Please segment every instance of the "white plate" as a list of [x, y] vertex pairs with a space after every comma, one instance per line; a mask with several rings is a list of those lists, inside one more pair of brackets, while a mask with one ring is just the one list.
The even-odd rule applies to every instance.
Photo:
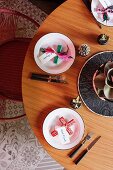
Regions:
[[[48, 114], [48, 115], [44, 121], [43, 126], [43, 134], [46, 140], [49, 144], [55, 148], [60, 149], [69, 149], [77, 145], [81, 140], [83, 136], [84, 132], [84, 123], [80, 115], [75, 111], [71, 109], [67, 108], [59, 108], [55, 110], [54, 110]], [[66, 144], [62, 144], [59, 139], [58, 135], [54, 137], [51, 134], [51, 132], [54, 128], [57, 123], [58, 125], [59, 118], [63, 116], [67, 121], [71, 121], [69, 120], [74, 119], [76, 121], [75, 126], [73, 123], [72, 128], [74, 133], [70, 136], [70, 143]], [[77, 132], [76, 129], [78, 126], [79, 130]]]
[[[97, 21], [104, 25], [109, 26], [113, 26], [113, 13], [108, 13], [108, 15], [110, 18], [110, 20], [106, 22], [107, 21], [103, 21], [103, 17], [102, 13], [97, 13], [95, 10], [95, 8], [99, 8], [102, 9], [103, 7], [99, 1], [100, 0], [92, 0], [91, 7], [92, 13]], [[111, 4], [113, 4], [113, 0], [110, 0]]]
[[[50, 33], [48, 34], [47, 34], [40, 38], [36, 44], [34, 50], [34, 58], [37, 65], [44, 71], [48, 73], [54, 74], [58, 74], [64, 72], [69, 69], [72, 64], [73, 64], [75, 57], [75, 48], [71, 40], [66, 36], [62, 34], [58, 33]], [[51, 60], [48, 62], [44, 64], [43, 65], [39, 58], [40, 54], [40, 48], [44, 48], [51, 47], [56, 48], [59, 44], [63, 46], [64, 52], [67, 48], [67, 44], [69, 48], [68, 55], [69, 55], [73, 57], [73, 59], [69, 59], [68, 61], [65, 61], [61, 59], [58, 60], [60, 61], [56, 64]]]

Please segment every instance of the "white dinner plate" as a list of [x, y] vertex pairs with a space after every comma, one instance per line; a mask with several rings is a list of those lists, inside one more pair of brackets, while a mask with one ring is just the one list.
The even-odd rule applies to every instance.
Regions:
[[[55, 110], [54, 110], [48, 114], [48, 115], [45, 119], [43, 125], [43, 133], [44, 137], [49, 144], [53, 147], [59, 149], [69, 149], [77, 145], [81, 140], [83, 136], [84, 132], [84, 123], [80, 115], [75, 111], [71, 109], [67, 108], [59, 108]], [[54, 137], [51, 135], [51, 131], [53, 131], [55, 127], [59, 122], [59, 118], [62, 117], [63, 117], [67, 120], [65, 121], [71, 121], [69, 120], [73, 119], [75, 120], [75, 124], [72, 125], [71, 128], [73, 130], [73, 134], [71, 135], [70, 136], [70, 142], [66, 144], [62, 144], [60, 140], [59, 141], [59, 137], [58, 135]]]
[[[109, 12], [107, 12], [110, 19], [106, 22], [107, 21], [103, 21], [103, 14], [101, 12], [97, 12], [96, 10], [97, 8], [102, 9], [103, 7], [99, 1], [100, 0], [92, 0], [91, 7], [92, 13], [97, 21], [104, 25], [109, 26], [113, 26], [113, 13]], [[110, 1], [113, 6], [113, 0], [110, 0]]]
[[[37, 65], [44, 71], [48, 73], [54, 74], [58, 74], [64, 72], [70, 68], [74, 61], [75, 57], [75, 49], [74, 45], [70, 39], [66, 36], [60, 33], [51, 33], [47, 34], [40, 38], [37, 42], [34, 49], [34, 58]], [[53, 59], [52, 59], [44, 64], [40, 61], [39, 56], [41, 55], [40, 52], [40, 48], [44, 48], [51, 47], [55, 49], [56, 49], [58, 45], [62, 45], [63, 47], [63, 51], [66, 51], [67, 50], [67, 46], [69, 47], [68, 54], [69, 55], [73, 57], [74, 58], [67, 60], [69, 61], [65, 61], [61, 59], [58, 59], [58, 63], [56, 65], [53, 61]]]

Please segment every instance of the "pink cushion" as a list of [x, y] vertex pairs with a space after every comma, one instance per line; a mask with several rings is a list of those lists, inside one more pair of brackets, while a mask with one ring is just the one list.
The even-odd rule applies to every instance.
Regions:
[[13, 99], [22, 100], [22, 90], [21, 86], [22, 82], [21, 81], [22, 75], [22, 71], [24, 60], [29, 43], [29, 41], [20, 41], [14, 40], [0, 46], [0, 94], [1, 94], [8, 97]]

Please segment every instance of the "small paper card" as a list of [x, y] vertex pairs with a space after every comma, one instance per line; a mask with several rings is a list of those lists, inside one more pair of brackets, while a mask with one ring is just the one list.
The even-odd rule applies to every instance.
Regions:
[[44, 64], [46, 63], [56, 56], [56, 54], [54, 53], [49, 52], [51, 53], [46, 53], [46, 52], [39, 57], [40, 61]]
[[112, 5], [110, 1], [111, 0], [99, 0], [103, 7], [106, 8]]
[[66, 131], [66, 127], [62, 126], [63, 127], [58, 127], [57, 129], [59, 138], [61, 143], [64, 144], [66, 144], [70, 142], [70, 140], [68, 132]]

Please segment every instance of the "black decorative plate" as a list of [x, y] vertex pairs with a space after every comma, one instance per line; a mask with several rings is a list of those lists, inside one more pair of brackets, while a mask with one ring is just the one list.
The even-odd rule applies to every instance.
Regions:
[[96, 71], [97, 70], [98, 70], [101, 65], [109, 61], [113, 61], [113, 51], [104, 51], [106, 52], [101, 52], [94, 55], [85, 63], [81, 70], [80, 75], [79, 73], [78, 85], [78, 89], [81, 97], [86, 106], [92, 111], [100, 115], [107, 116], [113, 116], [113, 102], [107, 100], [103, 100], [100, 98], [99, 98], [94, 89], [93, 84], [93, 77]]

